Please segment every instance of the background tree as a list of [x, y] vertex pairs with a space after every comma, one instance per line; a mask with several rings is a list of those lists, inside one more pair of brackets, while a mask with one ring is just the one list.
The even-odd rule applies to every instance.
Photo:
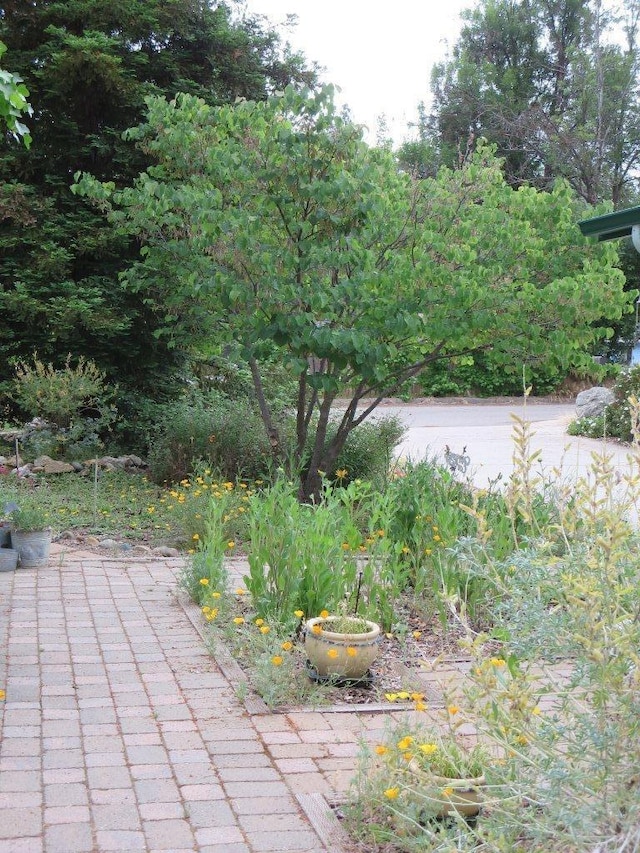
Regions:
[[640, 155], [638, 70], [640, 57], [637, 40], [640, 3], [636, 0], [625, 0], [620, 16], [611, 15], [602, 0], [481, 0], [477, 7], [462, 14], [465, 22], [450, 59], [433, 68], [432, 80], [434, 106], [429, 119], [421, 124], [421, 136], [436, 145], [442, 161], [451, 165], [468, 151], [469, 142], [482, 137], [497, 145], [498, 154], [504, 158], [507, 179], [516, 186], [524, 182], [547, 189], [557, 177], [564, 177], [590, 205], [607, 199], [617, 206], [634, 199], [637, 192], [637, 165]]
[[[172, 102], [150, 98], [148, 122], [128, 134], [155, 163], [126, 190], [85, 175], [78, 187], [109, 213], [112, 223], [143, 241], [143, 259], [124, 277], [129, 289], [152, 296], [159, 316], [176, 345], [207, 349], [224, 338], [236, 342], [251, 370], [267, 433], [277, 455], [284, 445], [262, 389], [260, 357], [276, 348], [297, 380], [297, 444], [292, 463], [302, 474], [300, 495], [306, 499], [320, 488], [320, 471], [330, 471], [346, 438], [382, 400], [429, 363], [489, 349], [497, 363], [517, 371], [525, 354], [568, 367], [590, 358], [585, 351], [597, 336], [593, 321], [619, 318], [627, 304], [612, 245], [587, 245], [575, 225], [579, 209], [568, 184], [559, 184], [550, 192], [510, 188], [490, 151], [480, 150], [459, 170], [441, 169], [435, 178], [418, 181], [397, 170], [391, 151], [364, 145], [359, 129], [335, 114], [330, 88], [310, 96], [288, 88], [282, 97], [215, 108], [189, 95]], [[331, 410], [338, 395], [347, 393], [349, 402], [332, 429]]]
[[143, 152], [122, 141], [122, 131], [143, 118], [145, 96], [156, 93], [173, 97], [178, 90], [198, 95], [214, 105], [240, 97], [260, 99], [291, 81], [313, 81], [313, 72], [306, 68], [303, 58], [284, 49], [279, 36], [258, 18], [234, 19], [228, 6], [197, 0], [46, 0], [36, 3], [6, 0], [0, 11], [0, 36], [10, 48], [14, 69], [28, 84], [34, 112], [30, 124], [34, 142], [29, 154], [6, 144], [0, 150], [0, 362], [30, 357], [35, 349], [42, 359], [62, 365], [68, 353], [92, 358], [119, 382], [124, 400], [136, 405], [144, 394], [158, 396], [180, 364], [182, 356], [157, 335], [158, 319], [146, 306], [145, 294], [122, 291], [118, 277], [137, 254], [138, 248], [81, 199], [70, 194], [73, 173], [80, 168], [125, 185], [146, 165]]

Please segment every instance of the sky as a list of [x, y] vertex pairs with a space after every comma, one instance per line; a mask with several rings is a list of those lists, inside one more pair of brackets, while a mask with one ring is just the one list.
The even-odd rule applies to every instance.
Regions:
[[391, 135], [396, 145], [413, 134], [407, 125], [417, 120], [417, 107], [420, 101], [429, 102], [430, 92], [429, 84], [432, 65], [445, 57], [447, 48], [454, 45], [460, 30], [460, 12], [475, 5], [474, 0], [396, 0], [384, 3], [379, 0], [246, 0], [247, 11], [267, 15], [274, 24], [284, 21], [288, 12], [298, 16], [298, 27], [282, 34], [292, 47], [327, 69], [321, 78], [342, 88], [337, 102], [349, 104], [354, 120], [368, 126], [367, 140], [375, 142], [379, 115], [384, 114]]

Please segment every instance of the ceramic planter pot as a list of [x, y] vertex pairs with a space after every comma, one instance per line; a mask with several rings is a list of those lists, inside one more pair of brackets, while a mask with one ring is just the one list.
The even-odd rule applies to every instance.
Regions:
[[409, 762], [408, 769], [419, 782], [420, 786], [433, 804], [433, 812], [435, 817], [445, 817], [451, 814], [456, 813], [464, 817], [474, 817], [479, 813], [483, 802], [482, 788], [486, 784], [484, 775], [473, 777], [451, 778], [424, 772], [413, 760]]
[[26, 531], [13, 529], [11, 535], [12, 546], [17, 550], [19, 557], [19, 563], [21, 568], [39, 568], [44, 567], [48, 564], [51, 541], [51, 529], [32, 531]]
[[[348, 617], [328, 617], [318, 617], [308, 620], [305, 627], [305, 648], [309, 661], [320, 678], [335, 677], [348, 680], [359, 680], [365, 677], [371, 665], [377, 657], [380, 628], [376, 623], [353, 617], [354, 626], [365, 624], [367, 629], [354, 634], [343, 630]], [[337, 626], [341, 630], [333, 630]]]

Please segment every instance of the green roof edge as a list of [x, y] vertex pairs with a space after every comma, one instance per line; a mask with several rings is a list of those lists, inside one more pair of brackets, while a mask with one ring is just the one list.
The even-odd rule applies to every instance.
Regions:
[[584, 236], [596, 236], [600, 241], [608, 240], [631, 235], [632, 226], [640, 223], [640, 205], [612, 213], [579, 221], [578, 225]]

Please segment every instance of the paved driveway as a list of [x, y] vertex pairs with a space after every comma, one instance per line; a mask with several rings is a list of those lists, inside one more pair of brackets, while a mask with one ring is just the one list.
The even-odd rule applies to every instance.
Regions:
[[435, 457], [443, 463], [446, 444], [455, 453], [462, 454], [464, 447], [470, 460], [468, 473], [476, 485], [485, 487], [500, 475], [505, 479], [513, 472], [513, 444], [514, 415], [530, 423], [530, 454], [540, 452], [535, 464], [536, 471], [542, 470], [549, 478], [575, 481], [577, 477], [589, 475], [593, 464], [593, 454], [610, 453], [612, 462], [620, 477], [639, 468], [631, 464], [629, 448], [620, 444], [570, 436], [566, 433], [567, 425], [575, 416], [574, 404], [528, 402], [492, 404], [470, 402], [455, 404], [382, 405], [376, 415], [397, 414], [407, 427], [407, 434], [396, 450], [399, 456], [416, 461], [426, 457]]

